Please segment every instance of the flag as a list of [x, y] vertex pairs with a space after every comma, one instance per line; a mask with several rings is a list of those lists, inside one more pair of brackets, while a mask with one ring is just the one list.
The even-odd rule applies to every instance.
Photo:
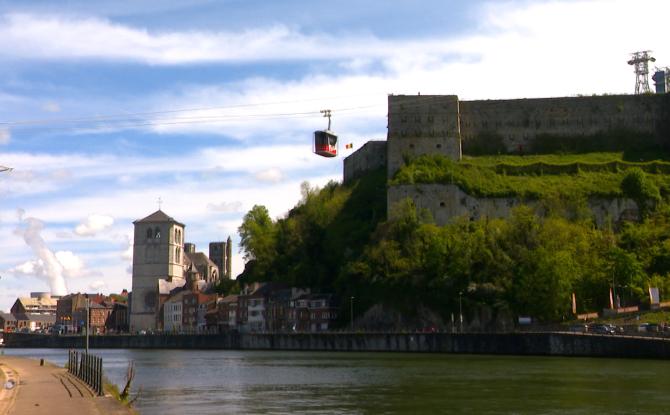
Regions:
[[348, 143], [350, 144], [346, 144], [345, 147], [347, 149], [352, 149], [353, 147], [353, 143]]

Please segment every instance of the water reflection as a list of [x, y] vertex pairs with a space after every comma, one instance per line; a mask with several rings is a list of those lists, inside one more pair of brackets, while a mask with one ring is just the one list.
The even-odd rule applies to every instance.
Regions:
[[[93, 350], [103, 358], [107, 377], [122, 387], [128, 362], [135, 361], [137, 374], [133, 389], [140, 392], [136, 407], [144, 415], [150, 414], [295, 413], [322, 414], [393, 413], [566, 414], [615, 413], [625, 414], [665, 412], [670, 402], [667, 391], [670, 386], [670, 361], [452, 355], [299, 352], [135, 350]], [[61, 365], [66, 361], [66, 351], [50, 349], [6, 349], [7, 354], [43, 357]]]

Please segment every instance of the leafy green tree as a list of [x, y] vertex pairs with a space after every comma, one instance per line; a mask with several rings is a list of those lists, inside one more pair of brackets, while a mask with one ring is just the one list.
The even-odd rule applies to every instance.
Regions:
[[265, 206], [255, 205], [244, 217], [241, 226], [237, 229], [241, 238], [240, 243], [240, 249], [244, 254], [245, 260], [253, 263], [252, 267], [253, 271], [249, 277], [253, 279], [261, 278], [271, 270], [271, 266], [276, 256], [276, 229], [267, 209]]

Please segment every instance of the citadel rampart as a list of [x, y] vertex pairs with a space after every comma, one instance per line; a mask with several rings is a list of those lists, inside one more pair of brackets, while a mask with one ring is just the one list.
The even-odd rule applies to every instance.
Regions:
[[[407, 160], [423, 155], [439, 154], [454, 160], [460, 160], [463, 154], [483, 154], [541, 152], [568, 150], [608, 151], [670, 149], [670, 94], [656, 95], [621, 95], [530, 99], [461, 101], [455, 95], [389, 95], [388, 100], [388, 134], [385, 146], [380, 142], [364, 146], [344, 160], [344, 182], [379, 167], [384, 156], [374, 157], [373, 152], [386, 153], [387, 174], [390, 181]], [[390, 186], [387, 195], [387, 206], [389, 213], [393, 204], [406, 197], [411, 197], [417, 205], [430, 209], [438, 224], [445, 224], [450, 218], [465, 215], [475, 219], [484, 216], [507, 217], [512, 207], [524, 201], [513, 198], [486, 199], [469, 196], [455, 186], [435, 185]], [[616, 221], [638, 209], [633, 201], [623, 200], [589, 200], [597, 223], [610, 219]]]
[[[542, 151], [544, 146], [550, 149], [559, 149], [570, 140], [593, 140], [600, 135], [602, 142], [582, 143], [583, 147], [601, 150], [613, 150], [615, 146], [621, 146], [618, 135], [625, 135], [640, 142], [627, 144], [643, 148], [653, 147], [660, 144], [658, 140], [668, 132], [668, 97], [664, 95], [615, 95], [604, 96], [534, 99], [463, 101], [459, 102], [461, 138], [468, 153], [469, 148], [476, 151], [478, 146], [485, 152], [486, 148], [495, 149], [496, 144], [502, 145], [498, 150], [504, 152]], [[564, 141], [563, 143], [540, 142], [542, 138]], [[486, 140], [499, 140], [499, 143], [485, 143]]]

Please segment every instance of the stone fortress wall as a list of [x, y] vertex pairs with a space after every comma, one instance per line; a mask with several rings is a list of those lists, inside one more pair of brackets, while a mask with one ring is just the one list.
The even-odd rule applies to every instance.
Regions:
[[345, 183], [350, 181], [365, 174], [366, 172], [387, 166], [387, 141], [368, 141], [359, 149], [344, 159], [343, 178]]
[[514, 152], [531, 147], [534, 139], [541, 135], [550, 135], [558, 139], [562, 136], [567, 137], [583, 137], [587, 139], [592, 135], [618, 131], [630, 132], [650, 136], [660, 134], [667, 122], [666, 95], [612, 95], [607, 96], [572, 97], [533, 99], [463, 101], [459, 102], [461, 139], [465, 142], [476, 139], [483, 134], [495, 134], [501, 137], [508, 152]]
[[[461, 101], [455, 95], [389, 95], [388, 100], [388, 136], [386, 142], [370, 142], [344, 160], [344, 183], [380, 166], [384, 158], [381, 153], [386, 152], [387, 178], [391, 179], [407, 158], [430, 154], [440, 154], [454, 160], [460, 160], [463, 153], [462, 145], [474, 140], [499, 139], [510, 154], [530, 148], [535, 139], [544, 136], [553, 140], [570, 139], [589, 140], [598, 134], [604, 137], [621, 131], [635, 140], [656, 140], [660, 136], [667, 138], [670, 128], [670, 94], [658, 95], [622, 95], [529, 99]], [[389, 213], [394, 204], [406, 197], [411, 197], [417, 205], [430, 210], [438, 224], [444, 224], [454, 217], [466, 215], [472, 218], [508, 216], [512, 207], [522, 202], [514, 198], [496, 199], [480, 199], [467, 195], [454, 185], [434, 185], [390, 186], [387, 193], [387, 206]], [[633, 201], [623, 199], [610, 201], [600, 200], [589, 200], [597, 222], [601, 223], [609, 218], [615, 221], [637, 209]]]

